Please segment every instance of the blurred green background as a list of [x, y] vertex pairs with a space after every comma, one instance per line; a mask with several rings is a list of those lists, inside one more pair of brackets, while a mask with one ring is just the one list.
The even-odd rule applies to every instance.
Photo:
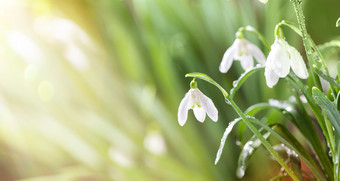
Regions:
[[[229, 137], [220, 161], [215, 167], [214, 162], [219, 143], [225, 128], [236, 116], [231, 107], [224, 103], [223, 97], [217, 89], [204, 82], [198, 82], [200, 89], [213, 100], [219, 111], [219, 122], [213, 123], [208, 117], [203, 125], [196, 120], [190, 110], [188, 122], [181, 128], [177, 122], [177, 111], [180, 101], [188, 90], [190, 80], [183, 77], [186, 73], [198, 71], [209, 75], [228, 90], [232, 87], [232, 83], [243, 71], [237, 61], [227, 74], [222, 74], [217, 70], [224, 52], [234, 41], [234, 34], [240, 26], [251, 25], [259, 30], [272, 43], [275, 24], [284, 19], [296, 22], [290, 1], [284, 0], [271, 0], [265, 5], [255, 0], [72, 0], [0, 0], [0, 181], [20, 180], [25, 181], [94, 181], [117, 180], [127, 181], [134, 180], [142, 181], [155, 180], [169, 181], [238, 180], [235, 175], [237, 161], [240, 148], [236, 143], [236, 131]], [[318, 44], [335, 38], [339, 39], [339, 30], [334, 27], [339, 15], [340, 0], [315, 0], [303, 2], [309, 32]], [[284, 99], [290, 94], [283, 88], [285, 81], [280, 81], [279, 85], [272, 89], [265, 87], [263, 71], [251, 77], [240, 90], [235, 99], [242, 109], [258, 102], [265, 102], [270, 98]], [[268, 180], [279, 172], [279, 166], [271, 160], [265, 149], [260, 148], [251, 160], [244, 180]], [[288, 29], [284, 29], [288, 41], [303, 52], [301, 40]], [[260, 46], [262, 50], [268, 53], [253, 35], [246, 34], [247, 39]], [[339, 58], [339, 54], [330, 58], [335, 59]]]

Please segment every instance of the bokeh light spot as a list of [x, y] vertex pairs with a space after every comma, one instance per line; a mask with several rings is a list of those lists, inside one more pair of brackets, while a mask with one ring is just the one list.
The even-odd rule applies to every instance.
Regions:
[[41, 83], [40, 84], [38, 88], [38, 92], [40, 99], [44, 101], [48, 101], [52, 99], [54, 95], [54, 87], [52, 83], [45, 81]]
[[24, 75], [26, 81], [28, 82], [32, 82], [36, 80], [37, 80], [37, 79], [39, 75], [39, 70], [38, 66], [34, 65], [28, 65], [25, 70]]

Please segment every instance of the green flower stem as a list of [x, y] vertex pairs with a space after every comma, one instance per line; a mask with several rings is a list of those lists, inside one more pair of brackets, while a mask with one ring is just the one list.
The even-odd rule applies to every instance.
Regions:
[[275, 29], [274, 33], [275, 31], [274, 35], [275, 37], [283, 39], [284, 38], [284, 34], [281, 27], [281, 24], [280, 23], [276, 25]]
[[[340, 169], [339, 162], [335, 163], [335, 170], [336, 168], [335, 173], [337, 174], [334, 174], [335, 180], [338, 181], [340, 180]], [[334, 159], [339, 159], [340, 153], [340, 145], [338, 142], [337, 149], [337, 155], [334, 156], [338, 158], [336, 158]]]
[[[308, 42], [309, 42], [312, 49], [313, 49], [320, 60], [320, 62], [324, 68], [327, 75], [329, 76], [329, 73], [328, 68], [322, 55], [319, 48], [315, 43], [307, 32], [306, 31], [307, 35]], [[292, 29], [293, 30], [299, 35], [303, 38], [304, 38], [301, 30], [293, 23], [289, 21], [283, 20], [277, 25], [284, 25]], [[332, 46], [334, 46], [334, 43], [332, 43]]]
[[[324, 115], [325, 123], [326, 123], [326, 127], [328, 132], [329, 142], [328, 141], [330, 149], [332, 153], [333, 156], [336, 153], [334, 152], [335, 146], [334, 148], [335, 144], [334, 135], [333, 131], [333, 127], [330, 121], [328, 120], [326, 115]], [[334, 161], [334, 156], [333, 159]]]
[[[312, 47], [320, 59], [323, 66], [325, 70], [327, 75], [329, 75], [328, 70], [325, 63], [319, 50], [308, 34], [307, 31], [305, 23], [305, 19], [303, 13], [301, 5], [301, 0], [290, 0], [293, 4], [299, 26], [300, 31], [301, 29], [302, 38], [306, 53], [309, 61], [310, 71], [312, 73], [314, 82], [317, 87], [321, 90], [322, 90], [322, 86], [321, 85], [320, 80], [314, 69], [313, 64], [315, 64], [313, 54]], [[332, 174], [333, 170], [331, 170], [324, 168], [326, 172], [326, 177], [330, 179], [334, 179], [334, 177], [332, 177], [333, 173]], [[326, 130], [323, 127], [324, 134], [330, 136], [331, 133], [330, 133]], [[324, 119], [324, 126], [328, 124], [326, 119]], [[330, 85], [333, 92], [334, 94], [334, 86]], [[320, 127], [322, 123], [321, 119], [319, 119]], [[327, 141], [330, 143], [330, 140]]]
[[316, 46], [318, 47], [320, 51], [322, 51], [329, 48], [336, 47], [340, 48], [340, 41], [338, 40], [334, 40], [327, 42], [323, 44]]
[[[317, 135], [313, 136], [312, 135], [312, 139], [309, 139], [314, 150], [316, 154], [316, 155], [320, 155], [319, 158], [323, 158], [326, 153], [322, 146], [320, 139], [318, 139]], [[305, 120], [307, 120], [309, 121], [305, 123], [308, 124], [312, 124], [311, 119], [308, 115], [298, 95], [297, 91], [294, 90], [294, 95], [298, 104], [301, 109], [302, 114]], [[334, 144], [333, 130], [330, 124], [327, 124], [327, 123], [331, 123], [328, 121], [326, 121], [326, 127], [327, 130], [329, 134], [327, 135], [325, 135], [327, 142], [330, 143], [330, 147], [333, 154], [332, 148]], [[326, 160], [325, 164], [329, 165], [332, 163], [328, 163]], [[289, 83], [293, 83], [293, 81], [289, 81]], [[326, 157], [324, 158], [328, 160], [328, 158]], [[324, 117], [325, 119], [327, 118], [325, 117]], [[331, 133], [329, 133], [330, 132], [331, 130]], [[334, 157], [333, 158], [334, 160]]]
[[197, 86], [198, 88], [197, 83], [195, 79], [197, 78], [195, 78], [191, 81], [190, 86], [190, 88], [193, 89], [197, 88]]
[[266, 148], [279, 163], [286, 171], [291, 177], [294, 181], [297, 180], [299, 180], [297, 176], [295, 174], [282, 159], [269, 143], [257, 129], [249, 120], [246, 116], [232, 99], [228, 96], [226, 97], [225, 97], [230, 103], [231, 105], [237, 113], [242, 119], [249, 128], [256, 136], [262, 143]]
[[214, 85], [218, 88], [219, 88], [223, 95], [225, 99], [234, 109], [244, 122], [255, 135], [272, 155], [277, 161], [286, 171], [294, 181], [298, 181], [299, 180], [297, 176], [295, 174], [288, 166], [284, 161], [273, 148], [270, 144], [257, 129], [250, 121], [237, 105], [230, 97], [226, 91], [221, 86], [208, 76], [202, 73], [190, 73], [185, 76], [187, 77], [194, 77], [199, 78], [208, 82]]
[[287, 175], [280, 175], [276, 176], [269, 181], [273, 181], [282, 180], [283, 178], [287, 178], [289, 176]]
[[306, 29], [305, 20], [302, 9], [301, 4], [300, 6], [301, 0], [291, 0], [291, 1], [293, 4], [299, 26], [299, 28], [301, 32], [303, 43], [309, 62], [310, 72], [313, 78], [314, 84], [315, 85], [320, 89], [322, 89], [321, 83], [319, 78], [317, 74], [314, 71], [314, 69], [312, 65], [316, 63], [314, 60], [314, 58], [312, 52], [313, 52], [312, 49], [309, 36]]
[[[329, 137], [329, 133], [328, 133], [326, 124], [323, 116], [322, 115], [321, 111], [317, 105], [315, 103], [311, 93], [305, 86], [298, 77], [291, 73], [288, 77], [292, 80], [292, 81], [298, 88], [306, 98], [308, 103], [313, 111], [317, 119], [323, 133], [327, 141], [327, 142], [331, 142]], [[333, 171], [330, 161], [324, 149], [318, 149], [316, 148], [318, 153], [317, 154], [325, 172], [325, 174], [328, 179], [332, 179]]]
[[[315, 52], [319, 59], [321, 64], [323, 67], [327, 76], [330, 76], [328, 68], [322, 55], [318, 47], [312, 39], [309, 34], [307, 34], [308, 40], [310, 44], [310, 45]], [[281, 21], [281, 22], [276, 25], [278, 26], [285, 25], [293, 30], [299, 35], [303, 38], [303, 36], [302, 32], [294, 23], [284, 20]], [[336, 92], [334, 86], [330, 84], [330, 86], [334, 96], [336, 95]], [[312, 70], [315, 72], [312, 75], [316, 74], [315, 71], [315, 67], [313, 65], [311, 69]], [[314, 58], [315, 57], [311, 56], [312, 59], [308, 58], [310, 60], [312, 60], [314, 62], [312, 64], [316, 65], [314, 61]], [[308, 55], [308, 53], [307, 52], [307, 57]], [[309, 65], [311, 65], [310, 63]], [[318, 79], [319, 81], [319, 78]]]
[[[244, 27], [240, 27], [238, 31], [239, 32], [241, 32], [246, 31], [254, 34], [263, 44], [268, 50], [270, 50], [270, 46], [266, 39], [265, 38], [261, 33], [251, 26], [247, 25], [249, 26]], [[243, 33], [242, 34], [243, 36]]]

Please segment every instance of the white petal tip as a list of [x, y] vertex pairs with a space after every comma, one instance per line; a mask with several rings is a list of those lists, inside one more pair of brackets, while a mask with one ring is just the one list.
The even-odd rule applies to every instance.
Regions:
[[180, 120], [179, 119], [179, 124], [180, 126], [184, 126], [184, 125], [186, 121]]
[[224, 67], [220, 65], [219, 67], [219, 71], [222, 73], [227, 73], [229, 69], [227, 69]]
[[268, 85], [268, 84], [267, 85], [269, 88], [273, 88], [274, 85]]
[[210, 119], [213, 121], [216, 122], [218, 121], [218, 117], [217, 116]]
[[299, 78], [303, 79], [307, 79], [309, 77], [308, 73], [307, 75], [302, 76]]

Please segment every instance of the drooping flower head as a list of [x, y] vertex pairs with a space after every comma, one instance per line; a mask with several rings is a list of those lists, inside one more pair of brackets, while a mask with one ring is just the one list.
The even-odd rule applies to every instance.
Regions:
[[302, 79], [306, 79], [309, 75], [305, 64], [302, 57], [298, 51], [293, 47], [288, 44], [283, 38], [276, 37], [275, 41], [271, 47], [271, 51], [269, 52], [265, 67], [265, 74], [267, 86], [271, 88], [277, 83], [279, 79], [287, 76], [291, 68], [296, 75]]
[[265, 57], [261, 50], [255, 45], [243, 38], [236, 38], [236, 39], [230, 48], [228, 48], [226, 52], [225, 52], [221, 63], [219, 67], [220, 72], [225, 73], [229, 70], [232, 64], [233, 60], [239, 60], [244, 70], [246, 71], [253, 67], [254, 67], [254, 62], [253, 57], [261, 64], [265, 64]]
[[[201, 122], [204, 122], [206, 115], [207, 114], [215, 123], [218, 119], [218, 112], [214, 104], [211, 99], [204, 95], [197, 87], [197, 85], [195, 86], [195, 85], [190, 87], [192, 88], [187, 92], [185, 96], [182, 100], [179, 106], [178, 115], [178, 121], [181, 127], [182, 126], [183, 126], [187, 120], [188, 110], [192, 109], [197, 120]], [[196, 84], [196, 82], [193, 83]]]
[[265, 4], [269, 1], [267, 0], [258, 0], [261, 2]]

